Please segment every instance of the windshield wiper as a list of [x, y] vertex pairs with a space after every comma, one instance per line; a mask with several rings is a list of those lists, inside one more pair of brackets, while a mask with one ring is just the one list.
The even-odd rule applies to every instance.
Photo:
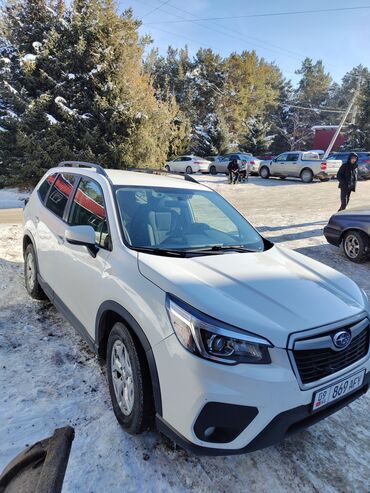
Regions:
[[135, 250], [139, 252], [148, 253], [165, 256], [169, 256], [186, 257], [187, 255], [187, 251], [183, 250], [171, 249], [162, 249], [150, 247], [133, 247], [134, 249]]
[[256, 252], [260, 250], [253, 250], [249, 249], [243, 245], [211, 245], [213, 246], [194, 248], [187, 250], [189, 252], [202, 252], [213, 253], [221, 252], [229, 250], [233, 250], [239, 252]]

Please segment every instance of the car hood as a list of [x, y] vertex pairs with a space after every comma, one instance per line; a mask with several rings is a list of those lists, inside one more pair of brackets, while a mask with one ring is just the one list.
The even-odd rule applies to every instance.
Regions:
[[356, 207], [358, 208], [353, 208], [344, 210], [336, 213], [337, 216], [349, 216], [353, 215], [364, 216], [370, 216], [370, 208], [363, 209], [365, 208], [361, 207]]
[[269, 339], [276, 347], [286, 347], [288, 338], [291, 333], [316, 327], [342, 320], [364, 311], [366, 307], [364, 297], [359, 287], [347, 277], [329, 267], [293, 251], [274, 246], [265, 252], [253, 253], [233, 253], [185, 258], [176, 258], [159, 256], [142, 253], [137, 254], [140, 273], [163, 290], [176, 296], [204, 313], [214, 318]]

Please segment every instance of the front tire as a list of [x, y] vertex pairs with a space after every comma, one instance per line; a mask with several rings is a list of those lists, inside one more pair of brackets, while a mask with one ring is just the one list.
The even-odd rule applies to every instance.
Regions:
[[109, 388], [114, 412], [118, 421], [129, 434], [137, 434], [150, 427], [153, 417], [153, 401], [150, 377], [145, 360], [145, 354], [135, 342], [128, 328], [122, 322], [117, 322], [113, 327], [108, 338], [106, 363]]
[[186, 169], [186, 174], [192, 174], [193, 172], [193, 171], [191, 166], [187, 166]]
[[169, 165], [165, 165], [165, 170], [168, 172], [170, 172], [170, 168]]
[[270, 171], [268, 167], [264, 166], [260, 169], [260, 174], [261, 178], [266, 179], [268, 179], [270, 176]]
[[361, 231], [352, 230], [346, 233], [343, 240], [343, 246], [345, 254], [350, 261], [357, 263], [362, 263], [369, 259], [370, 255], [370, 238], [366, 234]]
[[30, 242], [26, 248], [24, 255], [24, 270], [25, 286], [29, 295], [34, 299], [39, 300], [43, 300], [47, 298], [39, 283], [37, 277], [38, 272], [36, 254], [33, 246]]
[[302, 181], [305, 183], [311, 183], [313, 180], [313, 171], [307, 168], [305, 169], [303, 169], [300, 176]]

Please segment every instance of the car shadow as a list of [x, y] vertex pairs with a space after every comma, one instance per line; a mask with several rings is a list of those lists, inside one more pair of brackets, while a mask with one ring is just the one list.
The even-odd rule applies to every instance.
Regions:
[[313, 237], [318, 237], [323, 235], [323, 229], [319, 228], [321, 229], [315, 229], [307, 231], [290, 233], [287, 233], [276, 236], [267, 236], [267, 238], [271, 241], [275, 243], [305, 239]]
[[289, 229], [305, 227], [317, 225], [326, 225], [328, 221], [317, 221], [313, 222], [309, 222], [296, 224], [292, 224], [279, 226], [263, 226], [257, 227], [257, 228], [260, 233], [278, 231], [284, 229]]

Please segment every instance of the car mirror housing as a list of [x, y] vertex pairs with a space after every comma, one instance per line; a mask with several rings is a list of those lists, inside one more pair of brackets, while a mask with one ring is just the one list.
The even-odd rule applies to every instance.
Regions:
[[65, 241], [71, 244], [76, 245], [86, 246], [93, 257], [95, 257], [98, 250], [96, 246], [96, 239], [95, 232], [92, 226], [86, 225], [80, 225], [76, 226], [70, 226], [66, 229], [65, 234]]

